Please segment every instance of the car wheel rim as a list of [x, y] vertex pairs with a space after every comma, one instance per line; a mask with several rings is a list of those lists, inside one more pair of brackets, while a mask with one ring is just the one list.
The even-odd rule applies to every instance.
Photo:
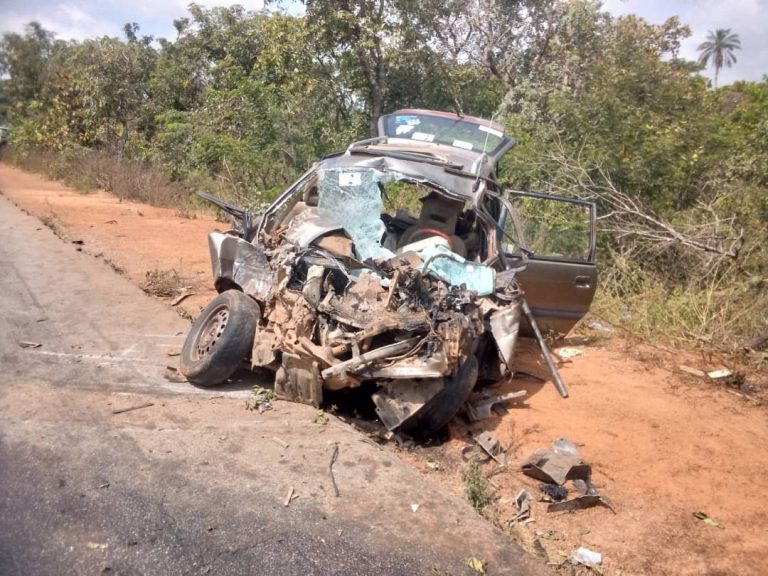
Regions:
[[222, 307], [217, 309], [210, 315], [201, 329], [198, 336], [194, 352], [197, 360], [209, 354], [211, 350], [220, 339], [228, 322], [229, 316], [229, 311], [227, 307]]

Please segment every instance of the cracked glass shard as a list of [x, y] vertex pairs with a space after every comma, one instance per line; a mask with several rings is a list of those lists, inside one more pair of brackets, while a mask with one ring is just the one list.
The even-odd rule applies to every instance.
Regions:
[[441, 245], [434, 245], [426, 247], [417, 253], [425, 262], [421, 269], [447, 282], [454, 287], [464, 285], [468, 290], [476, 292], [478, 296], [487, 296], [494, 292], [495, 271], [488, 266], [468, 261], [459, 255], [452, 252], [446, 247]]
[[318, 209], [325, 212], [343, 227], [353, 241], [358, 258], [364, 261], [368, 259], [389, 259], [395, 255], [380, 244], [386, 227], [381, 219], [383, 204], [379, 183], [395, 181], [404, 178], [402, 174], [385, 172], [367, 168], [341, 168], [320, 171], [318, 183]]

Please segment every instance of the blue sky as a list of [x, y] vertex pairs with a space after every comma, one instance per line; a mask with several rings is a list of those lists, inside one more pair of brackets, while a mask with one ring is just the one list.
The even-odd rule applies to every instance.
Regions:
[[[692, 28], [692, 36], [682, 45], [681, 56], [691, 59], [697, 58], [696, 48], [705, 38], [709, 29], [730, 28], [740, 36], [743, 49], [737, 53], [738, 62], [733, 68], [722, 70], [720, 77], [720, 85], [739, 80], [760, 80], [768, 71], [768, 0], [604, 0], [604, 8], [615, 15], [634, 13], [653, 23], [660, 23], [670, 16], [676, 15]], [[125, 22], [138, 22], [142, 33], [160, 37], [174, 38], [175, 34], [172, 24], [173, 20], [185, 15], [189, 0], [0, 0], [0, 34], [9, 31], [22, 32], [25, 24], [36, 19], [47, 29], [54, 30], [59, 38], [80, 40], [89, 37], [105, 35], [121, 35]], [[197, 0], [198, 4], [208, 7], [238, 3], [251, 10], [262, 9], [263, 0], [242, 0], [238, 2], [228, 2], [220, 0]]]

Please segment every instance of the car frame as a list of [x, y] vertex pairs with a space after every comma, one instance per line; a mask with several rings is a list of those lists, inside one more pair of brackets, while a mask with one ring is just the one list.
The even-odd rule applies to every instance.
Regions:
[[[344, 151], [318, 161], [258, 216], [206, 194], [202, 195], [233, 216], [239, 224], [237, 230], [210, 233], [209, 242], [215, 287], [220, 294], [197, 318], [182, 350], [181, 371], [192, 384], [215, 385], [225, 381], [245, 360], [250, 368], [267, 368], [275, 371], [275, 393], [282, 398], [321, 406], [325, 393], [369, 385], [377, 414], [387, 428], [417, 435], [432, 435], [455, 416], [479, 382], [496, 381], [512, 374], [517, 334], [567, 333], [588, 309], [595, 291], [595, 205], [578, 199], [502, 189], [493, 177], [498, 161], [514, 144], [502, 126], [482, 119], [443, 112], [408, 109], [381, 117], [378, 137], [353, 143]], [[542, 232], [536, 217], [548, 225]]]

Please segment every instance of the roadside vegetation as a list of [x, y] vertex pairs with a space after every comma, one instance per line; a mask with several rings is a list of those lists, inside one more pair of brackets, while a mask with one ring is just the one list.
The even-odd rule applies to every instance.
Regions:
[[520, 142], [501, 168], [501, 178], [508, 186], [575, 195], [599, 202], [601, 289], [593, 312], [601, 318], [644, 336], [732, 352], [766, 347], [768, 336], [768, 133], [768, 79], [716, 87], [700, 74], [709, 62], [718, 70], [735, 63], [738, 33], [723, 29], [711, 33], [698, 63], [679, 58], [680, 43], [691, 31], [675, 18], [656, 26], [634, 16], [615, 18], [602, 11], [599, 2], [562, 0], [505, 2], [363, 0], [345, 3], [307, 0], [304, 16], [290, 16], [277, 11], [248, 12], [239, 7], [207, 9], [192, 3], [187, 16], [174, 22], [175, 39], [143, 37], [136, 23], [126, 24], [123, 38], [101, 37], [80, 42], [56, 40], [55, 33], [31, 22], [23, 34], [5, 34], [0, 42], [0, 123], [9, 125], [11, 145], [4, 155], [15, 163], [65, 181], [85, 192], [99, 187], [125, 198], [188, 210], [195, 202], [192, 192], [203, 188], [254, 208], [263, 206], [316, 159], [372, 133], [380, 114], [404, 107], [445, 109], [502, 121]]

